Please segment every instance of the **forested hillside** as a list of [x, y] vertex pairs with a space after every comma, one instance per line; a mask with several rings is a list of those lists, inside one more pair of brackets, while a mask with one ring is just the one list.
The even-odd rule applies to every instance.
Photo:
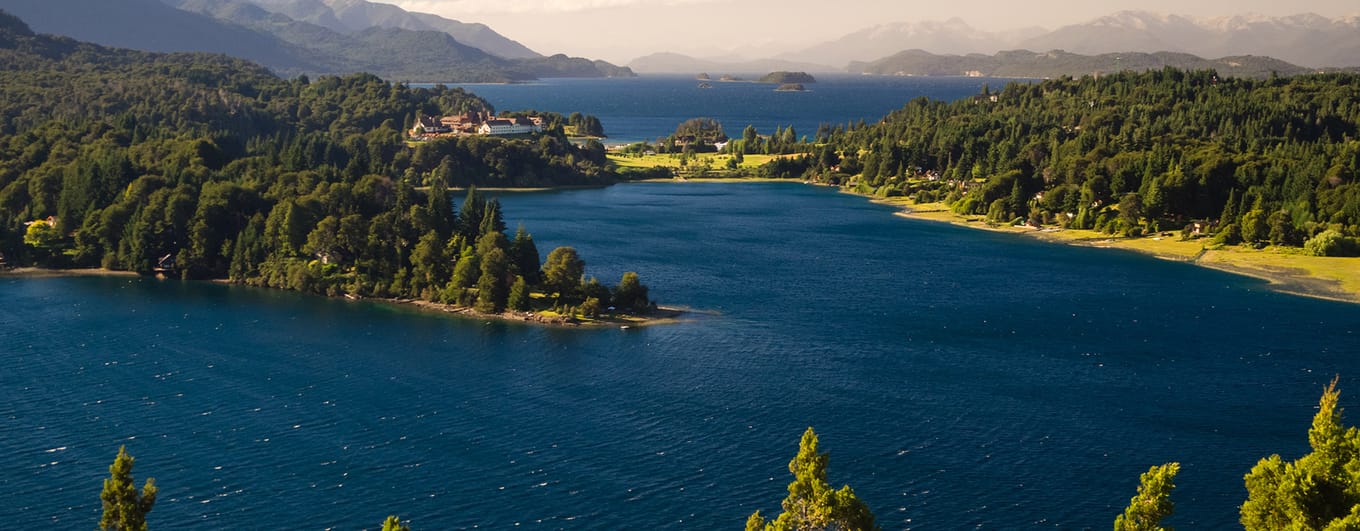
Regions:
[[[558, 129], [525, 140], [482, 137], [440, 140], [409, 147], [402, 131], [417, 116], [491, 110], [485, 101], [460, 89], [414, 89], [366, 75], [283, 80], [259, 66], [218, 55], [148, 53], [111, 49], [32, 33], [18, 18], [0, 12], [0, 161], [0, 250], [9, 265], [96, 266], [141, 272], [163, 269], [190, 278], [224, 278], [319, 292], [466, 300], [467, 293], [449, 283], [458, 257], [500, 251], [514, 257], [496, 202], [473, 198], [462, 212], [455, 211], [449, 187], [475, 185], [506, 186], [607, 183], [614, 177], [605, 170], [602, 146], [574, 147]], [[505, 269], [492, 272], [501, 307], [515, 275], [537, 278], [537, 269], [501, 261]]]
[[1199, 228], [1226, 243], [1299, 245], [1320, 236], [1332, 243], [1313, 250], [1319, 254], [1356, 253], [1354, 237], [1360, 236], [1360, 150], [1360, 76], [1352, 74], [1311, 75], [1259, 80], [1220, 78], [1212, 71], [1165, 70], [1016, 84], [951, 103], [916, 99], [876, 124], [820, 132], [814, 156], [775, 161], [766, 171], [769, 175], [807, 178], [852, 185], [869, 194], [914, 196], [920, 201], [946, 200], [960, 214], [985, 214], [996, 222], [1023, 221], [1128, 234]]

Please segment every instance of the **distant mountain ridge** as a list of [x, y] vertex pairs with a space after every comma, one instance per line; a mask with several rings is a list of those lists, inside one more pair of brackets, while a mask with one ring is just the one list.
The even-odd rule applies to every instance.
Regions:
[[[289, 11], [332, 25], [345, 23], [329, 3], [353, 7], [369, 3], [355, 0], [0, 0], [0, 8], [19, 16], [36, 31], [67, 36], [103, 45], [160, 52], [190, 51], [220, 53], [260, 63], [283, 75], [369, 72], [390, 79], [437, 82], [503, 82], [548, 77], [625, 77], [634, 75], [631, 70], [600, 61], [556, 55], [546, 58], [525, 48], [514, 53], [527, 56], [507, 59], [462, 42], [443, 30], [413, 30], [375, 24], [356, 31], [338, 31], [325, 25], [297, 20], [283, 13], [280, 5], [288, 3]], [[408, 12], [376, 9], [395, 20], [410, 20]], [[269, 3], [281, 11], [268, 11], [259, 4]], [[461, 23], [429, 15], [435, 19], [456, 25]]]
[[969, 76], [1035, 78], [1048, 78], [1129, 71], [1156, 70], [1169, 67], [1185, 70], [1215, 69], [1220, 75], [1235, 77], [1266, 77], [1272, 74], [1291, 75], [1307, 73], [1314, 70], [1272, 58], [1256, 56], [1238, 56], [1208, 59], [1189, 54], [1170, 52], [1144, 53], [1115, 53], [1095, 55], [1082, 55], [1063, 51], [1035, 52], [1024, 50], [1003, 51], [993, 55], [974, 54], [964, 55], [939, 55], [920, 50], [909, 50], [872, 62], [851, 64], [848, 69], [854, 73], [913, 76]]
[[1019, 47], [1035, 49], [1059, 48], [1078, 53], [1096, 54], [1118, 51], [1178, 51], [1204, 56], [1241, 55], [1266, 55], [1309, 67], [1333, 67], [1360, 66], [1360, 15], [1333, 19], [1310, 13], [1281, 17], [1246, 15], [1201, 19], [1176, 15], [1163, 15], [1142, 11], [1124, 11], [1082, 24], [1065, 26], [1047, 34], [1020, 41]]
[[1019, 30], [1010, 35], [986, 32], [975, 29], [960, 18], [953, 18], [945, 21], [928, 21], [893, 23], [866, 28], [846, 35], [837, 39], [798, 51], [782, 54], [775, 57], [785, 60], [814, 62], [842, 67], [852, 61], [863, 61], [876, 59], [902, 50], [921, 49], [943, 54], [991, 53], [1004, 49], [1019, 39], [1041, 34], [1043, 30], [1039, 28]]
[[274, 36], [239, 26], [225, 25], [209, 16], [183, 11], [154, 0], [0, 0], [0, 8], [20, 18], [35, 32], [61, 35], [106, 46], [157, 52], [205, 52], [220, 53], [267, 65], [282, 71], [305, 69], [312, 65], [307, 52]]
[[921, 21], [884, 24], [855, 31], [833, 40], [775, 56], [778, 60], [824, 64], [840, 68], [853, 61], [871, 61], [907, 50], [917, 49], [944, 55], [992, 54], [1005, 50], [1065, 50], [1072, 53], [1091, 55], [1126, 52], [1176, 52], [1211, 57], [1256, 55], [1274, 57], [1290, 63], [1315, 68], [1360, 66], [1360, 16], [1330, 18], [1310, 13], [1280, 17], [1249, 15], [1203, 18], [1138, 11], [1121, 11], [1082, 23], [1063, 26], [1050, 31], [1039, 28], [1023, 28], [1005, 32], [991, 32], [977, 29], [958, 18], [941, 21]]
[[499, 57], [511, 59], [536, 58], [542, 55], [511, 39], [505, 37], [483, 24], [462, 22], [441, 17], [433, 14], [410, 12], [394, 5], [369, 2], [365, 0], [246, 0], [268, 11], [282, 14], [298, 21], [311, 23], [342, 33], [358, 32], [373, 27], [377, 27], [418, 31], [437, 31], [449, 34], [460, 42]]

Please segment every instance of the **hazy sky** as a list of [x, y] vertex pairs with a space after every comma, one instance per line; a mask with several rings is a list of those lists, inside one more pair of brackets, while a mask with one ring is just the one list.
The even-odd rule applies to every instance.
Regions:
[[878, 24], [960, 18], [978, 29], [994, 31], [1036, 26], [1051, 29], [1124, 10], [1138, 10], [1206, 17], [1251, 13], [1277, 16], [1311, 12], [1327, 16], [1360, 15], [1360, 2], [1353, 0], [1015, 0], [924, 1], [916, 0], [399, 0], [373, 0], [396, 4], [408, 10], [432, 13], [466, 22], [481, 22], [543, 54], [564, 53], [623, 64], [639, 56], [663, 50], [701, 56], [737, 52], [752, 58], [809, 46]]

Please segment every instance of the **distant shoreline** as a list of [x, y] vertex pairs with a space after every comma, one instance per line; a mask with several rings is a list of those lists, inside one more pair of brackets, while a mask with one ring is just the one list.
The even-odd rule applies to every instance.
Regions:
[[[954, 213], [941, 203], [912, 204], [901, 198], [888, 199], [874, 197], [837, 187], [843, 193], [865, 197], [876, 203], [897, 207], [894, 215], [910, 219], [942, 223], [973, 229], [1022, 235], [1050, 243], [1126, 250], [1166, 260], [1176, 261], [1265, 281], [1274, 292], [1360, 305], [1360, 258], [1319, 257], [1301, 254], [1301, 250], [1271, 248], [1257, 250], [1231, 246], [1207, 247], [1203, 238], [1183, 241], [1177, 236], [1120, 237], [1088, 230], [987, 224], [980, 216], [965, 216]], [[479, 313], [467, 307], [416, 300], [384, 298], [358, 298], [365, 300], [457, 315], [463, 317], [566, 327], [639, 326], [678, 322], [687, 311], [672, 307], [660, 307], [655, 315], [586, 319], [578, 319], [532, 312]], [[0, 278], [105, 277], [137, 277], [139, 273], [98, 268], [63, 269], [21, 267], [0, 270]], [[732, 177], [710, 178], [650, 179], [617, 183], [714, 183], [779, 182], [813, 184], [789, 179]], [[531, 188], [486, 188], [480, 190], [502, 192], [536, 192], [602, 187], [583, 186]], [[234, 283], [223, 278], [213, 282]]]
[[83, 277], [135, 277], [142, 276], [135, 272], [114, 270], [101, 268], [80, 268], [52, 269], [33, 267], [19, 267], [11, 269], [0, 269], [0, 277], [29, 278]]
[[[678, 307], [660, 306], [645, 314], [627, 314], [605, 315], [594, 318], [582, 318], [545, 314], [541, 312], [522, 312], [509, 310], [498, 314], [489, 314], [478, 312], [471, 307], [445, 304], [421, 300], [373, 297], [329, 296], [284, 289], [247, 285], [226, 279], [210, 279], [204, 281], [223, 285], [255, 287], [266, 290], [295, 293], [301, 295], [317, 295], [332, 299], [370, 302], [401, 307], [416, 308], [422, 311], [439, 313], [471, 320], [481, 319], [508, 322], [520, 322], [538, 325], [565, 328], [588, 328], [650, 326], [681, 322], [690, 311]], [[33, 267], [22, 267], [10, 269], [0, 269], [0, 278], [120, 277], [125, 278], [152, 277], [134, 272], [95, 268], [48, 269]]]
[[547, 315], [537, 312], [526, 312], [509, 310], [498, 314], [489, 314], [478, 312], [470, 307], [445, 304], [421, 300], [388, 298], [360, 298], [355, 300], [369, 301], [403, 307], [412, 307], [422, 311], [453, 315], [457, 317], [473, 320], [481, 319], [508, 322], [518, 322], [562, 328], [591, 328], [649, 326], [678, 323], [687, 312], [681, 308], [661, 306], [646, 315], [634, 315], [602, 316], [594, 318], [572, 318], [555, 315]]
[[1286, 294], [1355, 304], [1360, 303], [1360, 258], [1317, 257], [1270, 248], [1257, 250], [1226, 246], [1215, 248], [1206, 247], [1204, 239], [1181, 241], [1178, 236], [1150, 236], [1131, 238], [1109, 235], [1095, 231], [1050, 227], [1040, 228], [987, 224], [978, 216], [964, 216], [953, 213], [941, 203], [911, 204], [901, 200], [870, 198], [874, 202], [900, 208], [894, 215], [910, 219], [942, 223], [979, 230], [1016, 234], [1051, 243], [1088, 247], [1122, 249], [1166, 260], [1176, 261], [1266, 281], [1271, 290]]

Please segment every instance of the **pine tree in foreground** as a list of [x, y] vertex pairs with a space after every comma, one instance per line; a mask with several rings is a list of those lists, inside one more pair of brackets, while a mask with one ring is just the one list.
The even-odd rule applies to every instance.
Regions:
[[1244, 477], [1249, 497], [1241, 506], [1241, 522], [1248, 531], [1271, 530], [1360, 529], [1360, 432], [1354, 427], [1347, 428], [1342, 424], [1337, 380], [1333, 379], [1330, 385], [1325, 389], [1308, 435], [1312, 452], [1292, 462], [1284, 462], [1278, 454], [1263, 459]]
[[1122, 515], [1115, 518], [1114, 531], [1172, 531], [1172, 528], [1162, 526], [1161, 521], [1172, 514], [1175, 505], [1170, 500], [1171, 491], [1175, 488], [1174, 480], [1180, 468], [1179, 463], [1174, 462], [1152, 467], [1141, 475], [1137, 495], [1133, 497]]
[[798, 454], [789, 462], [789, 469], [795, 480], [788, 485], [788, 495], [781, 504], [783, 511], [774, 521], [767, 521], [757, 511], [747, 519], [746, 530], [783, 531], [807, 531], [834, 530], [853, 531], [878, 529], [873, 515], [866, 504], [857, 498], [849, 485], [833, 491], [827, 480], [827, 465], [830, 454], [818, 452], [818, 437], [810, 426], [802, 437]]
[[154, 478], [148, 478], [140, 493], [136, 490], [132, 470], [135, 459], [126, 452], [125, 447], [120, 447], [119, 452], [110, 468], [110, 477], [104, 481], [101, 497], [103, 509], [103, 514], [99, 524], [101, 531], [147, 531], [146, 514], [150, 512], [155, 503], [158, 490], [154, 483]]
[[402, 523], [398, 517], [394, 515], [389, 515], [385, 521], [382, 528], [382, 531], [411, 531], [410, 527]]

